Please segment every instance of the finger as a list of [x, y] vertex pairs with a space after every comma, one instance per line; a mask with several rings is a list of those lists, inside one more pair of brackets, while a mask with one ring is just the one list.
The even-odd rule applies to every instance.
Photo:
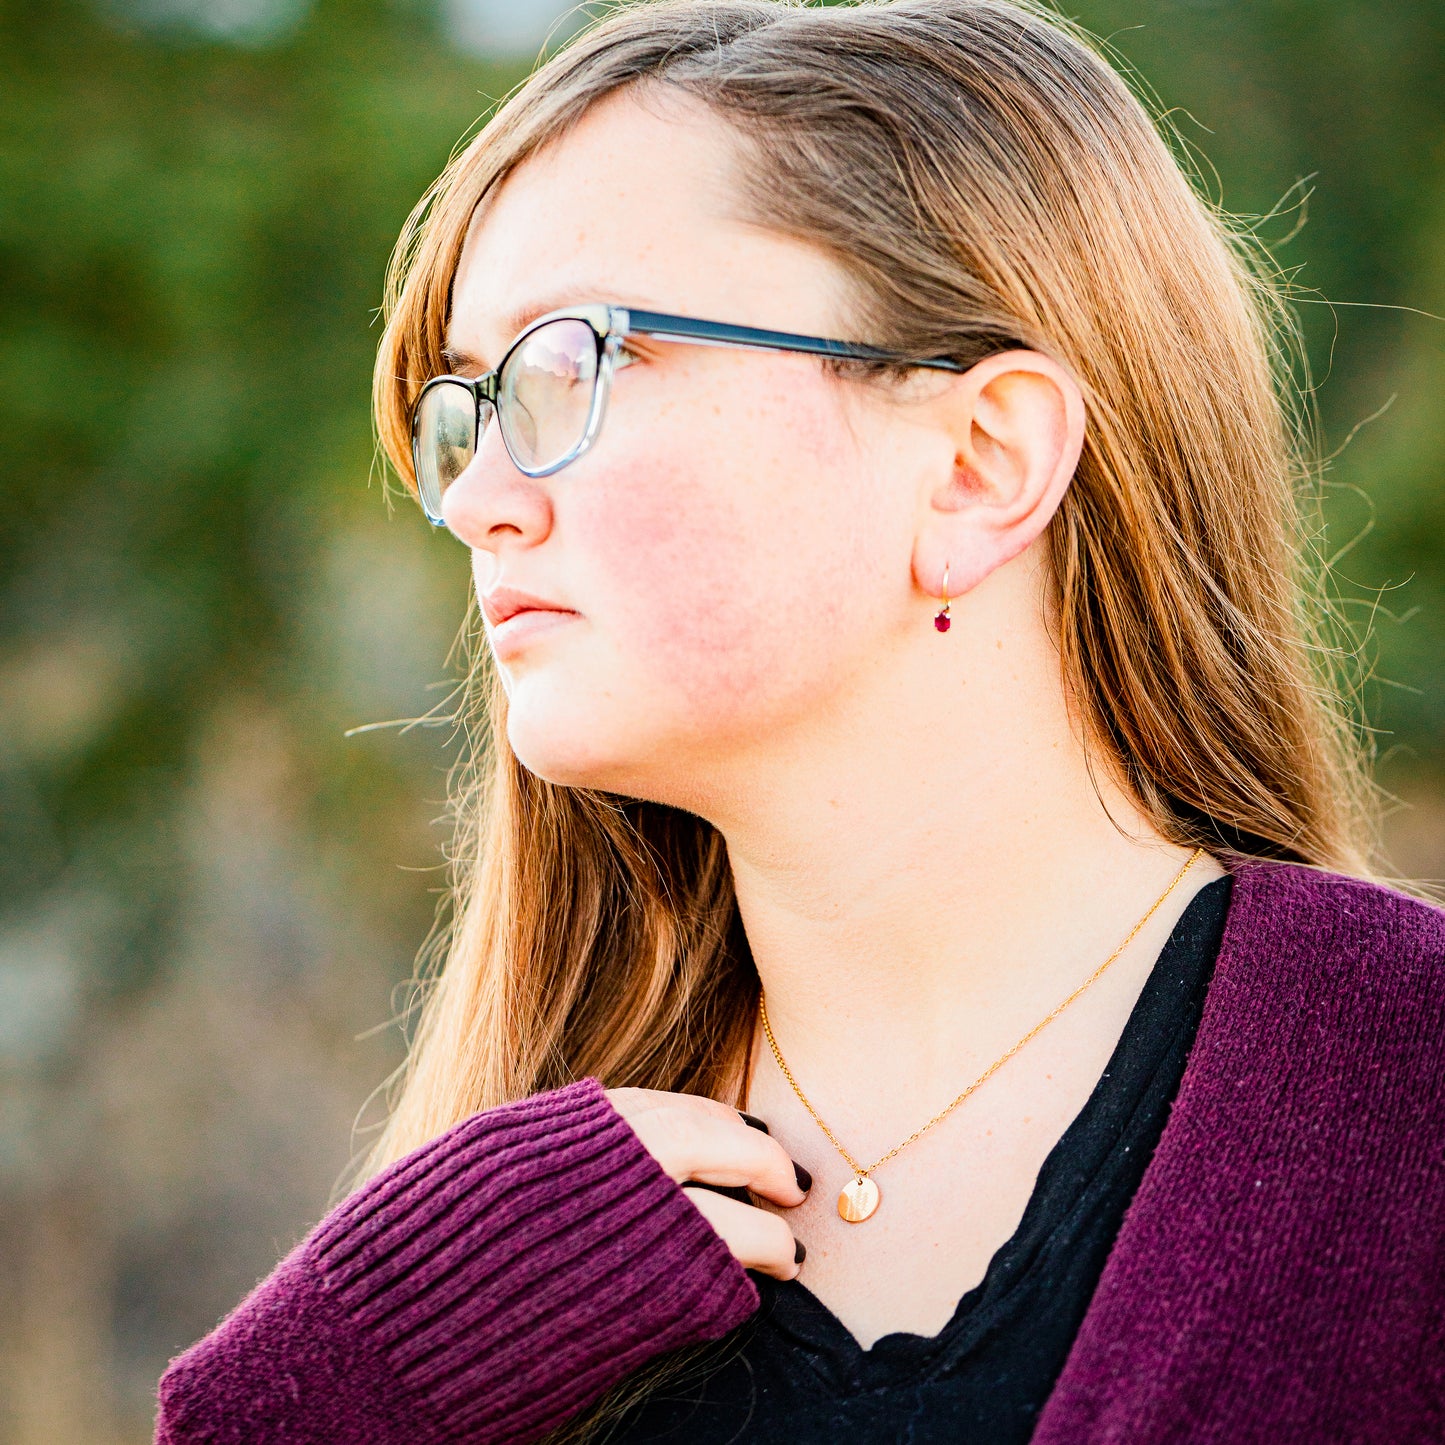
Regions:
[[674, 1161], [677, 1182], [696, 1182], [733, 1187], [743, 1186], [786, 1208], [801, 1204], [812, 1181], [807, 1171], [793, 1161], [784, 1147], [776, 1139], [745, 1126], [739, 1121], [695, 1116], [689, 1120]]
[[707, 1190], [683, 1185], [685, 1193], [743, 1266], [785, 1281], [797, 1277], [806, 1251], [780, 1216]]
[[630, 1087], [608, 1090], [609, 1097], [651, 1153], [676, 1182], [700, 1182], [734, 1188], [746, 1187], [786, 1208], [801, 1203], [813, 1180], [806, 1169], [792, 1161], [784, 1147], [766, 1133], [746, 1125], [739, 1110], [707, 1097]]
[[[707, 1095], [688, 1094], [631, 1086], [625, 1086], [605, 1091], [615, 1106], [628, 1118], [656, 1110], [676, 1110], [680, 1107], [723, 1120], [734, 1120], [741, 1112]], [[761, 1126], [766, 1133], [766, 1125]]]

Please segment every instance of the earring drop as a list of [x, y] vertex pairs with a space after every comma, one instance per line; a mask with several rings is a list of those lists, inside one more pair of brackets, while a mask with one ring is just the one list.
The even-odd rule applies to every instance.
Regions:
[[942, 607], [935, 617], [934, 624], [937, 631], [941, 633], [948, 631], [951, 625], [951, 619], [949, 613], [948, 580], [949, 570], [946, 562], [943, 583]]

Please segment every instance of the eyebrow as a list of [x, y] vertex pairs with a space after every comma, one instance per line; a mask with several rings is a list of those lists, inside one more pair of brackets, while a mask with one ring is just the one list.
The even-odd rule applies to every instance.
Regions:
[[[506, 346], [538, 318], [552, 311], [586, 303], [587, 299], [615, 295], [617, 288], [606, 288], [593, 285], [572, 284], [557, 289], [518, 307], [502, 319], [501, 330], [507, 338]], [[458, 374], [470, 369], [483, 373], [491, 369], [485, 360], [465, 350], [444, 346], [441, 354], [448, 368]], [[636, 309], [660, 309], [653, 303], [640, 299], [635, 303]]]

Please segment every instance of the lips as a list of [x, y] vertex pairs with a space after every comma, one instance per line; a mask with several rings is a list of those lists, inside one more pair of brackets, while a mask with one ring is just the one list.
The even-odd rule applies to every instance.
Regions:
[[531, 611], [570, 613], [575, 611], [556, 602], [513, 588], [496, 586], [481, 597], [481, 604], [485, 618], [495, 628], [520, 613]]

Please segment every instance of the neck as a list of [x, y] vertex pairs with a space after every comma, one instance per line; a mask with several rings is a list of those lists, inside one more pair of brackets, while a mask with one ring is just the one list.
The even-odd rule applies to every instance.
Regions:
[[[1000, 649], [982, 628], [959, 651], [942, 682], [936, 652], [916, 679], [850, 689], [849, 701], [798, 747], [783, 740], [772, 757], [749, 763], [749, 787], [713, 818], [727, 842], [741, 915], [779, 1045], [806, 1093], [845, 1109], [877, 1084], [861, 1077], [857, 1061], [885, 1062], [889, 1092], [911, 1113], [946, 1098], [1062, 1001], [1112, 953], [1180, 871], [1192, 851], [1167, 840], [1096, 760], [1092, 775], [1060, 683], [1057, 656], [1044, 635]], [[1208, 857], [1198, 860], [1111, 970], [1139, 984], [1192, 894], [1224, 870]], [[978, 700], [975, 705], [915, 705], [929, 689]], [[753, 1056], [763, 1068], [773, 1067], [765, 1044]], [[888, 700], [899, 696], [915, 703], [902, 710]]]

